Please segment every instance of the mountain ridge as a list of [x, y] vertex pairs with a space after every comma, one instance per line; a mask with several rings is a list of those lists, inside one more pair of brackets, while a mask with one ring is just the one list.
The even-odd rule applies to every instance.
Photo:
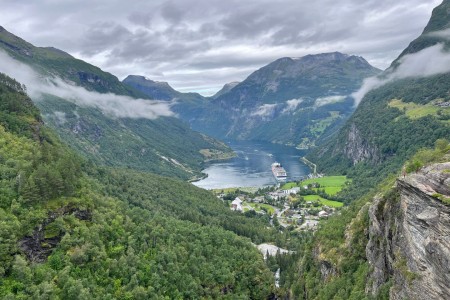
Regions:
[[[181, 118], [188, 122], [193, 129], [220, 139], [253, 139], [298, 146], [302, 148], [308, 148], [337, 129], [353, 110], [353, 101], [350, 96], [359, 86], [364, 78], [378, 74], [381, 71], [371, 66], [364, 58], [336, 52], [304, 56], [300, 58], [280, 58], [253, 72], [243, 81], [233, 85], [231, 89], [225, 87], [212, 97], [191, 99], [184, 94], [171, 94], [179, 99], [173, 108]], [[155, 96], [155, 92], [139, 85], [137, 81], [133, 84], [129, 84], [150, 96]]]
[[[167, 176], [173, 176], [185, 179], [197, 178], [202, 176], [201, 172], [204, 162], [212, 157], [203, 156], [205, 149], [213, 149], [215, 153], [230, 153], [231, 151], [225, 144], [193, 131], [182, 121], [173, 117], [160, 117], [153, 120], [141, 118], [136, 119], [124, 118], [114, 118], [107, 115], [101, 110], [94, 106], [79, 105], [69, 99], [43, 94], [42, 99], [36, 102], [43, 114], [44, 121], [57, 131], [61, 138], [71, 146], [82, 152], [84, 156], [107, 165], [136, 168], [142, 171], [150, 171]], [[37, 73], [50, 78], [61, 78], [64, 84], [68, 86], [70, 91], [72, 86], [78, 86], [94, 93], [104, 94], [103, 99], [108, 99], [110, 93], [131, 97], [131, 99], [149, 99], [150, 97], [131, 87], [122, 83], [113, 75], [85, 62], [63, 54], [58, 50], [51, 48], [36, 47], [4, 29], [0, 34], [0, 47], [16, 60], [33, 68]]]

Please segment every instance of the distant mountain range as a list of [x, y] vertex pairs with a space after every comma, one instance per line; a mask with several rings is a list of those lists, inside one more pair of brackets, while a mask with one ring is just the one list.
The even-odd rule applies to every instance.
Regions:
[[192, 95], [178, 93], [164, 84], [154, 82], [143, 77], [130, 76], [123, 82], [155, 99], [160, 95], [169, 95], [178, 100], [174, 109], [181, 117], [190, 123], [193, 129], [223, 139], [261, 140], [298, 146], [306, 148], [314, 145], [316, 141], [335, 131], [353, 111], [353, 100], [348, 96], [358, 89], [364, 78], [378, 74], [381, 71], [373, 67], [363, 58], [335, 52], [315, 55], [309, 55], [299, 58], [281, 58], [254, 72], [244, 81], [227, 84], [214, 96], [202, 99], [197, 96], [194, 102]]
[[[124, 113], [124, 109], [115, 107], [121, 100], [112, 104], [108, 101], [116, 95], [129, 97], [129, 102], [136, 98], [142, 98], [140, 104], [150, 109], [144, 101], [149, 98], [145, 93], [120, 82], [115, 76], [57, 49], [36, 47], [0, 27], [0, 48], [13, 58], [29, 66], [41, 76], [57, 80], [70, 91], [78, 86], [87, 90], [78, 92], [90, 95], [91, 103], [87, 103], [86, 96], [74, 102], [71, 92], [65, 94], [61, 92], [53, 93], [49, 87], [36, 103], [42, 112], [45, 122], [59, 133], [62, 139], [89, 158], [107, 165], [134, 168], [138, 170], [149, 171], [162, 175], [190, 179], [199, 176], [204, 161], [222, 157], [223, 154], [230, 156], [232, 151], [223, 143], [191, 130], [188, 125], [177, 118], [165, 116], [157, 118], [134, 118], [131, 111], [128, 117], [112, 117], [104, 112], [109, 110]], [[178, 94], [166, 85], [155, 83], [159, 88], [161, 95]], [[52, 83], [52, 89], [57, 89], [56, 85]], [[106, 102], [101, 104], [100, 98]]]

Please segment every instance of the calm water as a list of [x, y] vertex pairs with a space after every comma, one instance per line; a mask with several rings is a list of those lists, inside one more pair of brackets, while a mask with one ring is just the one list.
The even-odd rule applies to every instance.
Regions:
[[211, 164], [210, 166], [202, 171], [208, 175], [208, 177], [200, 181], [192, 183], [195, 185], [206, 189], [234, 187], [248, 187], [272, 185], [277, 183], [271, 172], [271, 164], [277, 161], [286, 169], [288, 176], [288, 180], [294, 180], [306, 175], [310, 172], [309, 168], [298, 159], [303, 156], [304, 152], [293, 147], [261, 142], [236, 141], [226, 142], [236, 153], [237, 157], [232, 159]]

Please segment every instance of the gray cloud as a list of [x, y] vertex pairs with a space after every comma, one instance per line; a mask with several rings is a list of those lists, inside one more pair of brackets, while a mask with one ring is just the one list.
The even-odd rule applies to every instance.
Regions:
[[[176, 88], [185, 90], [212, 89], [221, 87], [224, 83], [237, 80], [241, 81], [249, 74], [248, 70], [258, 68], [278, 58], [286, 56], [301, 56], [313, 53], [339, 51], [363, 56], [378, 67], [385, 68], [413, 38], [419, 35], [429, 18], [432, 8], [442, 1], [438, 0], [423, 1], [419, 0], [370, 0], [366, 1], [352, 0], [333, 1], [329, 0], [308, 1], [290, 0], [250, 0], [246, 1], [198, 0], [169, 1], [163, 0], [148, 1], [96, 0], [62, 1], [46, 0], [38, 1], [26, 0], [22, 1], [4, 0], [2, 4], [2, 22], [6, 28], [39, 46], [54, 46], [101, 67], [122, 78], [129, 74], [149, 75], [161, 73], [155, 80], [168, 81]], [[207, 78], [216, 77], [200, 85], [195, 77], [198, 73]], [[222, 70], [221, 77], [215, 76], [218, 70]], [[195, 74], [189, 78], [185, 74]], [[48, 20], [52, 20], [51, 27]]]
[[[118, 95], [110, 93], [104, 94], [89, 91], [81, 87], [71, 85], [59, 78], [48, 78], [43, 77], [27, 66], [15, 60], [0, 50], [0, 71], [15, 79], [21, 83], [26, 85], [28, 93], [33, 100], [37, 101], [41, 100], [43, 96], [47, 94], [59, 97], [83, 107], [95, 107], [107, 115], [114, 118], [137, 118], [154, 119], [163, 116], [172, 116], [173, 112], [170, 110], [170, 106], [167, 102], [141, 99], [135, 99], [125, 96]], [[55, 116], [63, 122], [64, 116], [56, 111]]]
[[359, 105], [364, 96], [371, 90], [382, 86], [395, 80], [413, 77], [425, 77], [450, 72], [450, 53], [444, 50], [445, 46], [442, 44], [436, 44], [436, 45], [426, 48], [416, 53], [403, 56], [399, 61], [399, 65], [395, 69], [391, 69], [386, 72], [382, 78], [376, 77], [367, 78], [360, 89], [351, 95], [355, 101], [355, 106]]

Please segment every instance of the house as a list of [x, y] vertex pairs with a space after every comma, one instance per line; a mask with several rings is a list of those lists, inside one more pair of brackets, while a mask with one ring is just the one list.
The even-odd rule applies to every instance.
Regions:
[[231, 206], [231, 210], [238, 211], [243, 211], [242, 204], [243, 201], [238, 197], [236, 197], [235, 200], [232, 201]]
[[319, 218], [327, 218], [329, 217], [329, 213], [327, 213], [327, 212], [323, 210], [318, 213]]
[[318, 224], [318, 221], [314, 220], [306, 220], [300, 227], [300, 229], [316, 229]]
[[259, 197], [255, 197], [253, 200], [254, 203], [263, 203], [264, 201], [264, 197], [262, 196], [257, 196]]
[[300, 188], [298, 187], [294, 187], [290, 189], [288, 189], [283, 191], [285, 195], [286, 194], [297, 194], [300, 190]]

